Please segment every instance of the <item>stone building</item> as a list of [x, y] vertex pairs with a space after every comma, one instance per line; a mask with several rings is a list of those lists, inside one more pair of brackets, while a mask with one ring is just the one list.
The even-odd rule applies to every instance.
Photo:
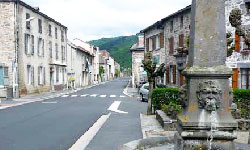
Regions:
[[0, 71], [1, 97], [18, 97], [22, 95], [41, 92], [45, 92], [56, 89], [63, 89], [67, 83], [66, 76], [66, 52], [67, 28], [63, 25], [39, 11], [39, 8], [35, 8], [19, 0], [0, 0], [0, 20], [1, 18], [0, 27], [0, 60], [1, 64]]
[[140, 33], [144, 33], [145, 41], [145, 48], [146, 46], [145, 52], [152, 51], [153, 59], [157, 64], [158, 67], [161, 63], [165, 63], [166, 67], [166, 73], [163, 79], [158, 79], [157, 84], [163, 83], [172, 86], [181, 86], [184, 82], [184, 78], [181, 74], [181, 71], [178, 70], [177, 64], [175, 56], [179, 47], [188, 47], [186, 42], [189, 36], [190, 28], [191, 14], [191, 6], [187, 6], [187, 7], [176, 12], [164, 18], [143, 30]]
[[[135, 88], [139, 87], [140, 83], [140, 81], [144, 81], [143, 70], [142, 64], [142, 60], [144, 60], [144, 53], [145, 49], [144, 44], [144, 37], [143, 35], [139, 35], [138, 38], [138, 42], [133, 45], [130, 49], [130, 50], [132, 54], [132, 84], [133, 88]], [[154, 56], [158, 56], [157, 54]]]
[[100, 50], [99, 53], [99, 66], [103, 71], [100, 75], [101, 81], [108, 81], [109, 79], [109, 74], [110, 70], [109, 72], [108, 60], [110, 55], [108, 51], [104, 50]]
[[235, 8], [240, 8], [242, 12], [242, 24], [244, 28], [249, 29], [250, 29], [250, 1], [248, 0], [226, 0], [226, 21], [227, 31], [232, 33], [234, 38], [235, 51], [233, 53], [230, 57], [228, 57], [226, 62], [227, 66], [233, 69], [232, 86], [235, 89], [239, 88], [240, 89], [250, 89], [250, 51], [244, 43], [244, 39], [236, 34], [235, 33], [235, 28], [230, 25], [229, 18], [230, 12]]
[[115, 61], [115, 76], [116, 78], [120, 77], [121, 67], [120, 69], [120, 64], [119, 63]]

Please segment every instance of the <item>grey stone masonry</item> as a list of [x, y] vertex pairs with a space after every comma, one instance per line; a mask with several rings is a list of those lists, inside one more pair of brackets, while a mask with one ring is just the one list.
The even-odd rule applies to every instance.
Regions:
[[[190, 45], [189, 58], [188, 65], [191, 66], [204, 66], [211, 67], [217, 65], [224, 65], [226, 60], [226, 41], [225, 34], [226, 36], [225, 19], [225, 12], [224, 5], [225, 7], [225, 2], [221, 0], [213, 0], [207, 1], [201, 0], [197, 0], [192, 4], [194, 11], [192, 11], [192, 15], [195, 19], [192, 20], [191, 24]], [[206, 12], [206, 19], [204, 19], [204, 12]], [[196, 6], [196, 2], [200, 4]]]

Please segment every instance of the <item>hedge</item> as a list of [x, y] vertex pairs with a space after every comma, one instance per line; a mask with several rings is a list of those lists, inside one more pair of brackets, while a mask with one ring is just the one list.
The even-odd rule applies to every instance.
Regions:
[[179, 89], [177, 88], [156, 88], [158, 89], [154, 89], [152, 95], [152, 102], [154, 110], [158, 110], [162, 108], [163, 105], [167, 105], [171, 103], [170, 102], [175, 104], [179, 103], [178, 102], [177, 98], [178, 100]]
[[241, 117], [246, 119], [250, 119], [250, 90], [240, 89], [237, 89], [233, 90], [234, 99], [234, 103], [236, 103], [238, 108], [239, 110], [240, 108], [241, 113]]

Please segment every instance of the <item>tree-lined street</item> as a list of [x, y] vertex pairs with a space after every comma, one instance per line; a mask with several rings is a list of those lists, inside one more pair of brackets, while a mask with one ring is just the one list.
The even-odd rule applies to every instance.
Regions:
[[[142, 137], [139, 113], [146, 113], [146, 103], [142, 103], [135, 98], [131, 98], [124, 95], [123, 91], [127, 84], [128, 79], [119, 79], [87, 89], [70, 94], [38, 102], [23, 105], [2, 110], [0, 110], [0, 131], [0, 149], [23, 150], [45, 150], [52, 149], [54, 150], [67, 149], [71, 148], [74, 143], [87, 131], [101, 116], [111, 114], [107, 120], [87, 146], [86, 149], [92, 150], [105, 149], [115, 149], [120, 145], [125, 143]], [[108, 110], [114, 102], [119, 102], [118, 110], [129, 113], [121, 113]]]

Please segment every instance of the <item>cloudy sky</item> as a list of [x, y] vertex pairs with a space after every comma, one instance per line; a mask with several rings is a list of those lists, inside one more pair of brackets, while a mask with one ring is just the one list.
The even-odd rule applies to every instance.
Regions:
[[191, 4], [191, 0], [22, 0], [32, 6], [39, 6], [41, 12], [46, 14], [64, 25], [68, 27], [68, 38], [71, 39], [76, 38], [80, 38], [85, 41], [93, 40], [98, 39], [104, 37], [111, 37], [136, 34], [136, 33], [157, 21], [169, 15], [170, 14]]

